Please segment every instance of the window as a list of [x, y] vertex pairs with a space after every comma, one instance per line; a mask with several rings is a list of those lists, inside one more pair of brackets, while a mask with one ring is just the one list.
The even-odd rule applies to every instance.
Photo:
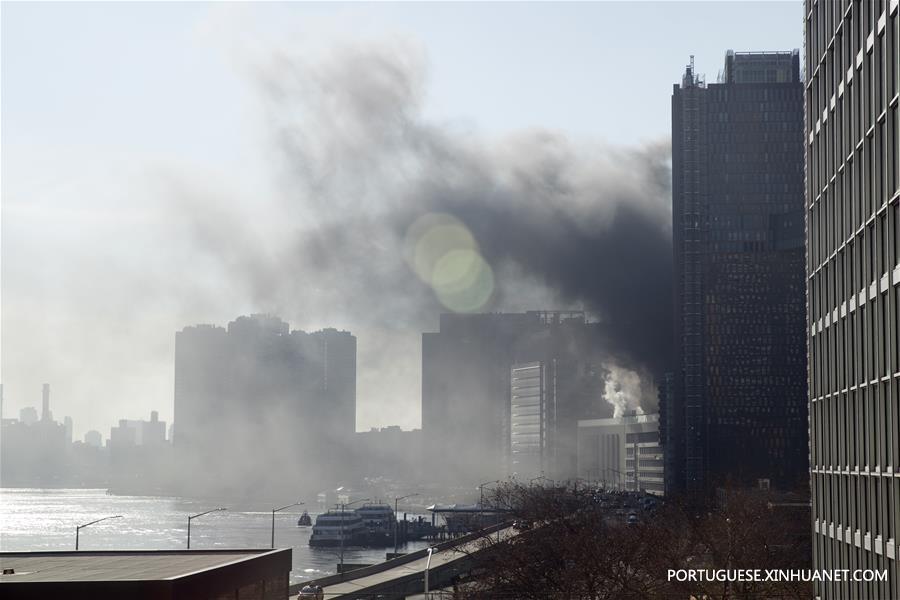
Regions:
[[898, 152], [897, 145], [900, 141], [896, 130], [897, 106], [887, 110], [887, 117], [884, 129], [884, 138], [883, 145], [885, 152], [882, 164], [885, 171], [885, 183], [886, 185], [885, 196], [887, 200], [891, 197], [898, 186], [898, 170], [896, 167], [896, 161]]
[[[896, 57], [900, 51], [900, 11], [895, 12], [891, 20], [893, 24], [893, 32], [891, 46], [891, 56]], [[897, 95], [900, 90], [900, 61], [894, 60], [893, 63], [894, 65], [893, 74], [891, 78], [892, 88], [892, 96]]]
[[890, 236], [893, 241], [894, 247], [894, 265], [900, 265], [900, 238], [900, 213], [900, 203], [895, 202], [893, 206], [893, 213], [894, 219], [892, 236]]

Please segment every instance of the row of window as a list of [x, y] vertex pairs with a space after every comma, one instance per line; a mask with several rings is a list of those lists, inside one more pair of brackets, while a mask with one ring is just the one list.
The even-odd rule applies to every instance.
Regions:
[[[814, 540], [814, 562], [817, 569], [891, 569], [890, 582], [824, 583], [816, 587], [820, 597], [900, 598], [895, 562], [887, 559], [876, 543], [899, 539], [900, 479], [878, 475], [889, 468], [900, 469], [900, 415], [899, 378], [890, 375], [900, 369], [897, 332], [900, 285], [883, 289], [882, 280], [900, 260], [897, 198], [900, 168], [898, 102], [900, 22], [890, 0], [806, 0], [806, 60], [808, 288], [810, 396], [810, 449], [813, 513], [819, 531]], [[851, 540], [842, 539], [849, 527]]]
[[626, 433], [626, 444], [643, 443], [659, 443], [659, 431], [646, 431], [648, 432]]
[[[900, 531], [900, 512], [889, 508], [900, 505], [900, 479], [874, 476], [836, 475], [814, 473], [812, 477], [813, 511], [818, 517], [819, 534], [814, 536], [813, 547], [814, 563], [818, 569], [872, 569], [880, 571], [896, 569], [896, 561], [878, 553], [865, 550], [867, 540], [871, 548], [877, 535], [881, 535], [881, 541], [886, 542]], [[829, 582], [821, 584], [820, 596], [830, 598], [900, 598], [900, 581], [894, 576], [883, 582]], [[833, 538], [828, 533], [842, 534], [843, 540]], [[821, 516], [827, 512], [828, 517]]]
[[[740, 216], [745, 217], [751, 215], [769, 215], [778, 214], [784, 218], [796, 213], [798, 190], [788, 192], [768, 191], [754, 186], [754, 189], [737, 191], [721, 190], [716, 191], [716, 204], [706, 207], [707, 220], [714, 220], [717, 215]], [[696, 223], [698, 227], [703, 220], [698, 214]]]
[[[872, 219], [872, 215], [881, 210], [900, 190], [900, 153], [897, 148], [900, 137], [900, 99], [888, 110], [887, 118], [876, 126], [872, 133], [840, 167], [826, 188], [816, 195], [816, 190], [810, 190], [810, 197], [815, 199], [808, 209], [808, 217], [811, 228], [815, 230], [815, 235], [810, 237], [809, 270], [814, 271]], [[810, 161], [817, 151], [820, 155], [827, 146], [811, 151]]]
[[[731, 120], [736, 122], [746, 120], [749, 115], [767, 112], [774, 115], [780, 115], [779, 120], [793, 121], [794, 112], [783, 108], [801, 99], [796, 87], [792, 85], [781, 88], [787, 93], [775, 98], [779, 86], [759, 86], [735, 88], [736, 92], [741, 96], [741, 100], [735, 100], [728, 102], [720, 102], [713, 98], [707, 103], [708, 110], [711, 115], [720, 115], [716, 120], [724, 122]], [[759, 101], [751, 101], [746, 98], [751, 93], [756, 96], [760, 96]], [[761, 98], [770, 94], [773, 98]]]
[[[840, 171], [844, 169], [844, 188], [849, 186], [863, 206], [862, 217], [874, 211], [897, 189], [898, 134], [897, 105], [899, 72], [896, 59], [891, 60], [900, 50], [900, 20], [895, 10], [881, 31], [871, 30], [873, 42], [861, 55], [862, 61], [851, 60], [848, 68], [836, 66], [834, 79], [824, 76], [822, 70], [831, 68], [836, 56], [831, 49], [810, 82], [807, 97], [807, 126], [810, 133], [807, 181], [809, 202], [813, 203]], [[834, 48], [843, 42], [841, 32], [837, 32]], [[841, 191], [836, 185], [833, 194]]]
[[851, 532], [870, 533], [872, 538], [880, 535], [882, 540], [895, 539], [900, 525], [900, 515], [895, 511], [890, 510], [892, 493], [896, 493], [900, 488], [892, 489], [891, 483], [898, 481], [891, 477], [884, 477], [873, 474], [840, 474], [816, 472], [813, 476], [813, 484], [816, 489], [820, 519], [837, 527], [850, 528]]
[[796, 88], [792, 86], [749, 86], [733, 87], [726, 85], [714, 84], [707, 87], [708, 104], [714, 111], [721, 111], [726, 108], [751, 102], [784, 102], [798, 99], [798, 93]]
[[[891, 16], [887, 14], [888, 4], [878, 0], [853, 0], [835, 20], [831, 10], [835, 8], [836, 2], [822, 2], [807, 20], [807, 100], [808, 130], [813, 131], [816, 124], [830, 107], [830, 98], [838, 93], [841, 83], [849, 84], [861, 74], [866, 75], [867, 94], [858, 93], [863, 100], [866, 115], [862, 115], [867, 130], [887, 101], [896, 94], [899, 75], [896, 70], [882, 72], [882, 68], [892, 64], [886, 58], [896, 56], [897, 48], [896, 21], [891, 22], [891, 18], [896, 16], [896, 9]], [[833, 19], [825, 28], [817, 27], [824, 11], [829, 20]]]
[[880, 293], [811, 337], [809, 341], [809, 376], [811, 398], [816, 399], [887, 377], [894, 373], [900, 373], [900, 341], [898, 331], [900, 320], [900, 284], [888, 292]]
[[[780, 150], [777, 146], [781, 146], [781, 144], [770, 143], [765, 145], [759, 144], [765, 148], [759, 151], [748, 149], [742, 146], [740, 152], [735, 152], [735, 145], [721, 144], [715, 144], [710, 151], [717, 154], [717, 162], [727, 163], [731, 173], [758, 173], [758, 179], [763, 179], [766, 174], [779, 173], [791, 173], [797, 175], [803, 172], [802, 164], [788, 160], [801, 154], [801, 152]], [[714, 176], [709, 179], [715, 184], [720, 178]]]
[[900, 469], [900, 410], [898, 406], [898, 381], [895, 377], [893, 382], [885, 381], [816, 400], [811, 405], [812, 416], [811, 437], [811, 464], [814, 469], [825, 470], [859, 470], [873, 472], [882, 472]]
[[[888, 206], [883, 208], [872, 218], [867, 226], [859, 231], [826, 262], [812, 273], [809, 283], [809, 319], [814, 323], [851, 300], [862, 291], [876, 285], [900, 263], [900, 196]], [[816, 239], [823, 236], [817, 220], [811, 220], [809, 230], [811, 254]]]
[[[796, 314], [805, 316], [802, 285], [790, 286], [790, 295], [786, 294], [781, 295], [782, 303], [778, 303], [768, 306], [764, 311], [756, 308], [749, 310], [745, 306], [718, 301], [718, 296], [714, 294], [707, 294], [706, 319], [706, 324], [711, 327], [722, 326], [726, 324], [747, 325], [757, 328], [761, 326], [773, 326], [781, 328], [782, 324], [773, 322], [771, 318], [774, 315], [791, 315]], [[737, 333], [737, 331], [727, 331], [727, 333]]]
[[[771, 369], [761, 369], [759, 373], [743, 378], [730, 375], [731, 369], [725, 368], [726, 376], [713, 375], [709, 376], [709, 388], [711, 392], [724, 391], [723, 398], [732, 403], [738, 403], [742, 406], [749, 402], [748, 407], [754, 404], [769, 406], [773, 402], [771, 397], [762, 395], [740, 398], [734, 396], [737, 389], [744, 388], [756, 389], [779, 388], [789, 389], [794, 388], [801, 391], [801, 395], [805, 391], [803, 386], [798, 383], [795, 375], [786, 375], [776, 376], [770, 374]], [[786, 404], [786, 399], [778, 396], [775, 406], [783, 408]], [[719, 369], [714, 365], [710, 365], [710, 371]], [[726, 367], [731, 365], [726, 362]]]

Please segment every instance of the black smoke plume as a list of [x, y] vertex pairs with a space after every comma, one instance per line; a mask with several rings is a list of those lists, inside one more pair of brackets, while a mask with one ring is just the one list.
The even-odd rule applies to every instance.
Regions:
[[492, 292], [472, 310], [482, 312], [553, 308], [584, 308], [608, 326], [612, 356], [626, 368], [655, 375], [666, 369], [669, 358], [672, 283], [669, 143], [649, 143], [627, 148], [569, 138], [559, 133], [534, 128], [493, 139], [459, 123], [439, 123], [425, 117], [427, 63], [417, 47], [400, 39], [341, 45], [315, 56], [275, 52], [249, 70], [266, 109], [279, 191], [275, 199], [255, 199], [251, 209], [229, 207], [228, 202], [198, 203], [196, 194], [180, 190], [181, 207], [188, 210], [191, 237], [223, 266], [236, 292], [261, 310], [278, 313], [299, 327], [334, 325], [351, 329], [360, 338], [360, 396], [370, 389], [418, 371], [417, 333], [435, 329], [438, 314], [452, 309], [410, 264], [410, 233], [422, 216], [437, 213], [458, 221], [469, 231], [493, 278]]

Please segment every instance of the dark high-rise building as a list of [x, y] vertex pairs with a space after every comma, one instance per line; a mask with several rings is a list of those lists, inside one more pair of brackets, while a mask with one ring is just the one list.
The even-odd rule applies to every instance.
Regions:
[[871, 569], [888, 571], [888, 581], [869, 582], [849, 581], [817, 583], [819, 598], [900, 598], [900, 372], [900, 150], [900, 13], [897, 0], [843, 0], [830, 2], [806, 0], [806, 125], [804, 135], [806, 156], [807, 275], [811, 476], [814, 566], [818, 569]]
[[434, 476], [453, 483], [469, 483], [476, 479], [499, 478], [516, 471], [513, 442], [525, 440], [512, 435], [511, 408], [520, 403], [513, 396], [513, 364], [540, 362], [546, 388], [542, 397], [544, 407], [551, 406], [557, 411], [552, 420], [544, 420], [546, 447], [542, 458], [549, 477], [564, 478], [575, 477], [577, 418], [608, 415], [591, 412], [609, 409], [602, 399], [603, 375], [596, 359], [603, 349], [598, 327], [585, 322], [582, 312], [551, 312], [532, 311], [524, 313], [441, 314], [439, 332], [422, 334], [422, 428]]
[[675, 394], [675, 376], [673, 372], [665, 372], [659, 381], [658, 386], [658, 397], [660, 446], [665, 450], [664, 454], [665, 470], [673, 470], [677, 464], [676, 460], [679, 455], [675, 452], [669, 452], [669, 448], [675, 445], [676, 432], [667, 425], [673, 420], [677, 402]]
[[673, 214], [675, 273], [675, 343], [677, 359], [672, 405], [666, 408], [667, 493], [686, 493], [697, 499], [708, 496], [716, 486], [755, 484], [757, 479], [770, 479], [775, 486], [793, 488], [808, 480], [804, 313], [803, 184], [803, 93], [798, 52], [729, 53], [717, 83], [707, 85], [694, 71], [693, 58], [672, 96]]
[[335, 463], [340, 462], [341, 448], [349, 445], [355, 432], [356, 382], [356, 339], [351, 333], [328, 329], [312, 333], [289, 329], [289, 325], [273, 315], [253, 315], [238, 318], [225, 328], [206, 325], [186, 328], [176, 334], [175, 389], [175, 434], [173, 443], [181, 456], [203, 465], [205, 474], [214, 475], [223, 481], [235, 482], [244, 476], [249, 485], [278, 465], [286, 481], [303, 468], [310, 484], [319, 483], [312, 474], [319, 475], [313, 455], [324, 452], [331, 460], [318, 461], [335, 473]]

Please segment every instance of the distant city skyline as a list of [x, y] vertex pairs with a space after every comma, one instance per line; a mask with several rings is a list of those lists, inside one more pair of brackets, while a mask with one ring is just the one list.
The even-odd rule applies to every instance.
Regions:
[[[357, 429], [397, 424], [409, 429], [420, 426], [420, 333], [435, 328], [441, 306], [434, 301], [402, 323], [365, 315], [348, 290], [276, 261], [292, 244], [264, 245], [261, 241], [284, 238], [287, 222], [305, 218], [303, 210], [285, 210], [282, 199], [296, 185], [278, 141], [279, 126], [293, 115], [272, 104], [270, 68], [284, 57], [300, 54], [313, 73], [323, 74], [341, 47], [373, 48], [411, 73], [416, 87], [410, 100], [417, 124], [501, 155], [535, 127], [564, 135], [582, 163], [582, 142], [617, 160], [645, 144], [668, 143], [670, 85], [693, 53], [698, 70], [713, 81], [726, 51], [802, 47], [802, 3], [660, 3], [570, 4], [173, 4], [4, 4], [2, 27], [2, 249], [3, 259], [2, 368], [8, 416], [38, 402], [41, 382], [53, 384], [55, 412], [73, 416], [76, 440], [92, 429], [106, 432], [122, 418], [139, 418], [157, 409], [161, 420], [172, 422], [174, 332], [200, 322], [223, 323], [237, 314], [275, 311], [297, 328], [338, 327], [358, 333], [360, 358]], [[572, 298], [560, 299], [552, 281], [540, 286], [513, 269], [506, 285], [530, 286], [528, 293], [499, 295], [492, 309], [572, 308]], [[224, 236], [234, 224], [244, 225], [222, 247], [202, 226], [217, 218]], [[256, 255], [223, 252], [232, 240], [260, 250]], [[349, 187], [335, 192], [361, 198], [372, 189]], [[286, 67], [277, 83], [293, 83], [296, 72]], [[394, 302], [375, 298], [373, 304], [383, 310]], [[263, 282], [271, 271], [281, 277], [274, 285]], [[257, 281], [241, 273], [264, 273]], [[381, 287], [397, 287], [389, 276]]]

